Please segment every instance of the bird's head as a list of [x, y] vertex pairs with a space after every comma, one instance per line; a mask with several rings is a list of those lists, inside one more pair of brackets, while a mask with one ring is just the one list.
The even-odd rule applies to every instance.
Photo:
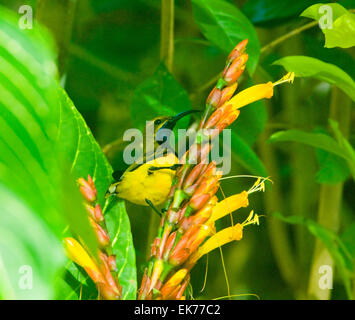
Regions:
[[[198, 110], [188, 110], [173, 116], [163, 116], [157, 117], [153, 119], [150, 125], [154, 125], [154, 136], [157, 137], [161, 132], [166, 138], [167, 134], [163, 133], [163, 129], [173, 130], [178, 121], [184, 117], [190, 114], [195, 113], [200, 111]], [[161, 144], [164, 141], [168, 138], [168, 137], [162, 141], [159, 141], [162, 139], [157, 139], [157, 143]]]

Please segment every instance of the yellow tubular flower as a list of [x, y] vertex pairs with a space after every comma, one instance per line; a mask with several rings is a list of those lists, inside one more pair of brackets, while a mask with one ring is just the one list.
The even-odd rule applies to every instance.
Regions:
[[102, 274], [99, 269], [95, 263], [86, 251], [76, 239], [69, 237], [64, 239], [64, 247], [67, 254], [68, 258], [85, 269], [85, 270], [93, 280], [95, 283], [100, 282], [106, 282]]
[[179, 285], [186, 276], [188, 272], [188, 269], [180, 269], [168, 280], [161, 290], [162, 297], [167, 296]]
[[234, 97], [225, 103], [230, 104], [232, 104], [234, 109], [238, 109], [249, 104], [262, 99], [265, 98], [270, 99], [273, 95], [273, 90], [274, 86], [272, 82], [267, 82], [269, 83], [255, 85], [242, 91], [234, 96]]
[[192, 260], [196, 261], [201, 257], [206, 254], [213, 250], [226, 244], [232, 241], [238, 241], [242, 239], [243, 231], [243, 225], [239, 223], [231, 227], [226, 228], [220, 231], [207, 240], [198, 250], [194, 256]]
[[273, 95], [273, 88], [278, 85], [284, 83], [288, 82], [292, 83], [294, 79], [294, 73], [290, 72], [283, 77], [275, 83], [269, 82], [265, 84], [261, 84], [255, 85], [242, 91], [234, 96], [233, 98], [226, 102], [226, 104], [232, 104], [234, 109], [238, 109], [256, 101], [260, 100], [264, 98], [270, 99]]
[[211, 215], [210, 221], [215, 221], [223, 217], [228, 214], [237, 210], [242, 207], [246, 207], [249, 205], [248, 196], [248, 192], [244, 191], [240, 193], [229, 197], [217, 203], [213, 210], [212, 217]]

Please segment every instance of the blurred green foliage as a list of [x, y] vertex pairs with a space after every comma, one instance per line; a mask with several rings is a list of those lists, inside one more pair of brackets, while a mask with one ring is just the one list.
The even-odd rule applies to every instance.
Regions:
[[[242, 242], [228, 244], [223, 250], [231, 294], [256, 293], [263, 299], [294, 299], [307, 297], [308, 279], [315, 239], [323, 239], [335, 260], [340, 277], [336, 274], [332, 299], [343, 299], [349, 296], [349, 282], [353, 275], [349, 266], [354, 255], [354, 183], [348, 173], [353, 171], [354, 132], [336, 133], [329, 128], [328, 120], [332, 106], [332, 84], [347, 93], [338, 102], [337, 117], [345, 105], [354, 105], [355, 49], [334, 48], [324, 48], [325, 38], [319, 27], [311, 28], [266, 51], [259, 49], [277, 38], [311, 21], [299, 16], [304, 10], [319, 1], [251, 0], [175, 1], [175, 17], [174, 62], [171, 74], [161, 64], [159, 56], [160, 38], [160, 0], [84, 0], [76, 1], [70, 30], [54, 0], [48, 10], [40, 10], [40, 1], [0, 0], [1, 4], [15, 12], [10, 19], [3, 13], [0, 19], [0, 120], [3, 124], [0, 128], [0, 198], [2, 205], [2, 220], [0, 224], [0, 270], [6, 269], [9, 277], [4, 279], [4, 273], [0, 272], [0, 297], [30, 298], [25, 291], [17, 290], [13, 283], [18, 278], [18, 265], [31, 264], [35, 273], [41, 274], [39, 291], [31, 294], [31, 298], [79, 298], [81, 284], [84, 289], [82, 298], [95, 298], [93, 283], [72, 263], [66, 263], [60, 245], [63, 230], [69, 224], [76, 232], [90, 238], [90, 232], [80, 222], [84, 213], [72, 182], [75, 178], [90, 173], [97, 180], [101, 200], [110, 181], [112, 169], [119, 169], [122, 164], [122, 143], [114, 144], [106, 154], [109, 164], [100, 149], [122, 138], [124, 130], [141, 124], [160, 114], [174, 114], [185, 109], [203, 109], [206, 96], [213, 85], [210, 81], [221, 71], [227, 54], [237, 41], [249, 36], [249, 75], [245, 74], [240, 84], [241, 89], [256, 83], [278, 80], [284, 73], [283, 67], [299, 76], [293, 86], [276, 89], [272, 101], [254, 103], [243, 110], [232, 131], [232, 174], [270, 175], [275, 185], [268, 185], [265, 195], [253, 194], [250, 200], [255, 211], [265, 215], [260, 226], [246, 229]], [[118, 231], [120, 218], [126, 231], [131, 223], [132, 233], [124, 234], [117, 252], [119, 263], [130, 263], [121, 276], [127, 298], [133, 298], [136, 287], [135, 262], [137, 267], [138, 286], [158, 221], [154, 220], [149, 209], [127, 203], [128, 221], [123, 203], [118, 201], [107, 212], [111, 235]], [[201, 293], [207, 261], [202, 259], [192, 272], [193, 297], [198, 298], [216, 298], [227, 294], [220, 254], [217, 250], [209, 255], [207, 285]], [[340, 224], [332, 234], [316, 223], [321, 187], [344, 185], [340, 206]], [[20, 31], [15, 26], [19, 5], [32, 5], [36, 17], [50, 29], [58, 50], [53, 50], [50, 38], [37, 31], [37, 19], [33, 31]], [[228, 195], [248, 189], [253, 183], [252, 179], [241, 178], [222, 181], [223, 193]], [[3, 36], [7, 31], [27, 52], [13, 53], [9, 44]], [[58, 52], [60, 74], [56, 75], [53, 68], [46, 69], [55, 59], [53, 52]], [[246, 209], [233, 214], [234, 221], [243, 221], [250, 211]], [[53, 285], [58, 271], [65, 267], [64, 280]], [[355, 8], [354, 0], [337, 1], [346, 8]], [[333, 239], [344, 244], [351, 257], [333, 243]], [[354, 112], [349, 112], [348, 120], [350, 129], [354, 126]], [[220, 222], [219, 228], [230, 224], [230, 216]], [[130, 260], [120, 255], [127, 247], [130, 251]], [[60, 80], [70, 98], [57, 87]], [[62, 128], [57, 141], [58, 123]], [[44, 78], [47, 86], [39, 88]], [[273, 144], [266, 142], [272, 134]], [[276, 211], [282, 212], [282, 216], [272, 215]], [[132, 236], [135, 249], [136, 261], [133, 253]], [[68, 217], [63, 218], [60, 212], [66, 212]], [[44, 116], [43, 109], [52, 111]], [[65, 157], [66, 165], [58, 161]], [[304, 226], [312, 232], [306, 233]]]

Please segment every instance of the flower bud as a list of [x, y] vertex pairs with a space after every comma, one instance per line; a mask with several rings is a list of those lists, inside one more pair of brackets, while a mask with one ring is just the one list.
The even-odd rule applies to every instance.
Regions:
[[192, 185], [196, 180], [199, 176], [202, 171], [207, 167], [207, 165], [203, 163], [197, 163], [199, 164], [195, 165], [186, 178], [183, 185], [184, 187], [184, 189]]
[[246, 63], [248, 59], [248, 55], [247, 54], [243, 54], [232, 62], [231, 65], [227, 65], [223, 73], [223, 80], [225, 81], [226, 85], [231, 85], [238, 80], [238, 79], [243, 72], [245, 68], [245, 63]]
[[221, 97], [218, 106], [219, 107], [221, 106], [232, 97], [235, 92], [237, 88], [238, 84], [236, 81], [235, 83], [229, 86], [228, 86], [222, 90]]
[[243, 54], [248, 43], [248, 39], [244, 39], [246, 40], [243, 40], [235, 46], [233, 50], [231, 52], [227, 59], [227, 60], [226, 64], [228, 65], [234, 61], [235, 59], [239, 57]]
[[97, 222], [101, 222], [104, 221], [104, 218], [101, 207], [98, 203], [95, 207], [95, 212], [94, 210], [95, 215], [95, 219]]
[[172, 232], [168, 238], [167, 242], [166, 242], [164, 254], [163, 257], [165, 261], [168, 258], [171, 251], [175, 243], [176, 236], [177, 234], [175, 230], [174, 232]]
[[106, 231], [97, 223], [90, 217], [89, 218], [90, 222], [92, 226], [97, 239], [99, 244], [101, 248], [105, 248], [109, 246], [110, 244], [110, 238]]
[[77, 181], [80, 186], [79, 190], [83, 196], [87, 201], [92, 202], [96, 201], [97, 193], [95, 186], [90, 176], [88, 176], [88, 179], [91, 181], [89, 182], [82, 178], [79, 178]]
[[114, 272], [116, 272], [119, 270], [117, 269], [116, 256], [114, 255], [112, 255], [108, 257], [108, 261], [109, 269]]
[[214, 88], [209, 95], [206, 101], [206, 104], [212, 106], [214, 108], [216, 108], [219, 103], [221, 96], [221, 90], [216, 88]]
[[169, 279], [164, 285], [161, 290], [161, 292], [163, 299], [169, 297], [169, 296], [178, 285], [183, 281], [186, 276], [188, 272], [188, 270], [186, 269], [181, 269], [176, 272], [176, 273], [172, 275]]

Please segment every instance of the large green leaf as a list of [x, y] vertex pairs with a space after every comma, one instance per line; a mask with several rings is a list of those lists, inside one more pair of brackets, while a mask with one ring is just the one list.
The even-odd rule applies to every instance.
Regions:
[[340, 237], [334, 232], [320, 225], [316, 222], [312, 220], [303, 218], [302, 216], [290, 216], [286, 217], [278, 213], [274, 213], [273, 216], [287, 223], [301, 225], [305, 226], [313, 235], [321, 241], [328, 250], [334, 261], [339, 271], [343, 281], [349, 297], [351, 300], [351, 281], [354, 276], [354, 270], [353, 259], [350, 253], [347, 249]]
[[11, 192], [8, 188], [0, 183], [1, 218], [0, 231], [0, 299], [46, 299], [53, 298], [53, 287], [58, 268], [63, 265], [65, 258], [62, 252], [61, 243], [42, 217], [39, 217], [39, 212], [32, 209], [16, 194]]
[[236, 44], [245, 39], [249, 39], [249, 43], [247, 49], [249, 55], [249, 59], [247, 63], [247, 68], [251, 74], [254, 72], [258, 63], [260, 52], [260, 44], [254, 27], [245, 15], [237, 8], [233, 5], [223, 0], [192, 0], [195, 19], [202, 32], [207, 39], [227, 53], [228, 53], [234, 48]]
[[[355, 14], [350, 13], [343, 7], [337, 3], [330, 3], [324, 4], [322, 3], [313, 5], [305, 10], [301, 15], [302, 16], [311, 18], [316, 20], [322, 22], [328, 11], [327, 7], [331, 8], [332, 12], [329, 18], [333, 19], [331, 26], [322, 28], [322, 32], [324, 33], [325, 37], [325, 47], [329, 48], [338, 47], [347, 48], [351, 47], [355, 45]], [[320, 12], [321, 6], [327, 10]], [[325, 24], [329, 24], [329, 21], [324, 20]]]
[[[133, 122], [138, 128], [142, 129], [145, 125], [146, 121], [151, 120], [157, 116], [170, 115], [174, 115], [180, 112], [191, 109], [191, 104], [186, 92], [168, 71], [164, 64], [160, 64], [153, 76], [147, 79], [138, 86], [135, 90], [131, 105], [131, 113]], [[182, 119], [180, 123], [184, 123]]]
[[[54, 138], [56, 131], [56, 122], [59, 106], [57, 93], [56, 70], [51, 38], [39, 27], [25, 32], [18, 28], [18, 18], [0, 7], [0, 169], [0, 191], [2, 219], [0, 237], [0, 259], [1, 263], [0, 295], [3, 299], [12, 298], [52, 298], [54, 294], [54, 281], [56, 272], [61, 268], [65, 260], [60, 240], [61, 234], [67, 223], [66, 216], [80, 215], [83, 211], [72, 211], [61, 202], [67, 194], [71, 198], [72, 188], [63, 191], [60, 167], [56, 160], [54, 146]], [[32, 272], [33, 286], [31, 290], [18, 286], [23, 266]], [[65, 206], [67, 211], [62, 215]]]
[[[82, 200], [74, 182], [74, 177], [92, 175], [98, 188], [100, 201], [103, 202], [105, 190], [110, 182], [112, 170], [84, 121], [67, 96], [59, 87], [56, 77], [55, 57], [50, 36], [39, 27], [32, 30], [23, 31], [18, 28], [18, 18], [0, 7], [0, 191], [0, 198], [2, 202], [2, 221], [0, 233], [0, 295], [2, 299], [13, 298], [53, 298], [57, 287], [53, 284], [65, 265], [65, 257], [61, 242], [65, 230], [70, 230], [84, 241], [90, 250], [96, 252], [96, 240], [88, 222], [87, 215], [82, 204]], [[19, 286], [22, 278], [32, 271], [33, 285], [31, 290]], [[126, 227], [125, 234], [131, 232]]]
[[[112, 169], [84, 120], [64, 91], [60, 89], [61, 97], [61, 108], [58, 133], [57, 138], [59, 152], [70, 166], [73, 174], [76, 178], [84, 176], [91, 175], [94, 181], [98, 191], [98, 199], [105, 211], [104, 212], [109, 232], [113, 247], [113, 252], [116, 256], [120, 276], [119, 280], [123, 288], [123, 298], [128, 299], [134, 299], [137, 287], [136, 280], [135, 251], [134, 251], [129, 220], [123, 203], [112, 202], [110, 198], [104, 201], [105, 194], [112, 180]], [[73, 299], [78, 298], [78, 292], [83, 295], [82, 298], [95, 296], [95, 287], [87, 285], [87, 278], [80, 272], [74, 272], [68, 267], [65, 273], [65, 281], [71, 288], [75, 287], [77, 292], [70, 294], [63, 293], [65, 299], [69, 298]], [[76, 223], [80, 224], [80, 221], [73, 221], [72, 225]], [[61, 287], [66, 287], [63, 283]]]
[[99, 202], [103, 207], [105, 194], [112, 180], [112, 169], [101, 149], [81, 115], [75, 107], [73, 103], [67, 95], [64, 90], [60, 90], [60, 112], [57, 137], [57, 141], [58, 151], [70, 167], [75, 178], [84, 177], [85, 179], [89, 173], [93, 179], [98, 192], [98, 198]]
[[343, 91], [355, 102], [355, 81], [345, 72], [343, 70], [332, 64], [323, 62], [323, 61], [314, 58], [303, 56], [289, 56], [284, 58], [277, 60], [274, 64], [283, 66], [286, 70], [290, 72], [294, 72], [296, 77], [312, 77], [320, 80], [325, 81], [336, 86]]
[[123, 288], [122, 299], [128, 299], [132, 300], [136, 298], [137, 287], [135, 254], [131, 232], [130, 223], [125, 206], [124, 201], [115, 197], [110, 197], [104, 209], [105, 218], [112, 244], [113, 252], [116, 256], [119, 280], [120, 284]]

